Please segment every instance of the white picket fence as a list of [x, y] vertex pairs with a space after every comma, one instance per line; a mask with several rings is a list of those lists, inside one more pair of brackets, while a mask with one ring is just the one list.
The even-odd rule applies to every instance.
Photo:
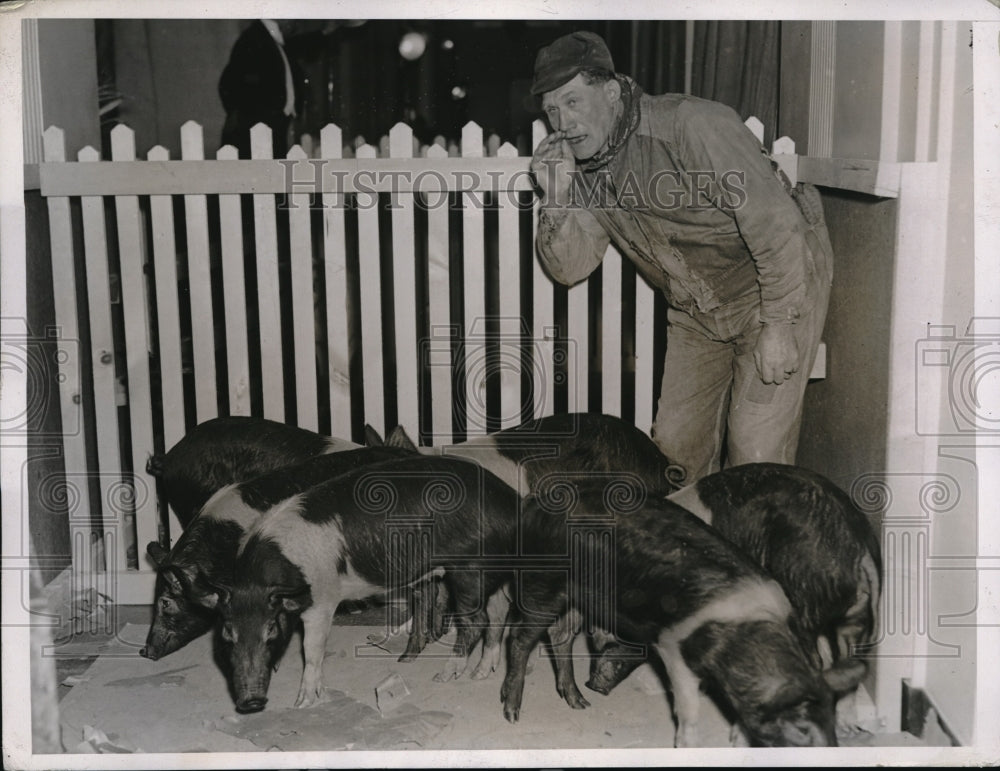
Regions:
[[[634, 296], [623, 302], [623, 263], [611, 247], [598, 276], [565, 292], [565, 325], [556, 323], [557, 291], [532, 255], [522, 260], [522, 212], [533, 205], [527, 158], [470, 122], [464, 129], [460, 147], [418, 146], [408, 125], [397, 124], [379, 148], [363, 143], [352, 152], [335, 125], [322, 130], [318, 146], [292, 147], [286, 159], [272, 160], [270, 132], [263, 124], [252, 131], [252, 160], [237, 160], [234, 147], [221, 147], [215, 160], [205, 160], [201, 126], [191, 121], [181, 128], [182, 159], [172, 160], [161, 146], [137, 161], [133, 131], [121, 124], [111, 133], [112, 159], [106, 162], [89, 146], [67, 162], [62, 130], [50, 127], [44, 134], [45, 161], [38, 171], [48, 205], [57, 325], [64, 343], [59, 375], [64, 425], [84, 425], [85, 392], [92, 395], [97, 457], [88, 459], [83, 431], [64, 436], [67, 478], [99, 480], [104, 555], [93, 556], [88, 512], [78, 511], [74, 566], [81, 579], [123, 602], [149, 602], [151, 582], [142, 547], [160, 536], [166, 523], [171, 541], [181, 531], [174, 517], [159, 513], [154, 482], [144, 470], [157, 438], [168, 449], [182, 437], [188, 424], [217, 416], [220, 392], [225, 394], [231, 414], [250, 414], [253, 379], [258, 377], [263, 417], [286, 421], [286, 388], [294, 387], [295, 424], [319, 431], [322, 404], [333, 435], [350, 437], [363, 422], [387, 431], [385, 403], [395, 406], [396, 422], [428, 444], [452, 443], [455, 406], [465, 404], [459, 419], [469, 438], [554, 412], [559, 387], [566, 411], [594, 409], [620, 415], [626, 402], [638, 427], [649, 430], [655, 409], [654, 290], [637, 275]], [[180, 252], [186, 253], [194, 398], [186, 405], [178, 266]], [[244, 264], [245, 238], [251, 232], [256, 265], [258, 336], [250, 340]], [[286, 196], [291, 301], [283, 304], [279, 287], [279, 196]], [[634, 393], [623, 393], [623, 325], [634, 325]], [[294, 372], [283, 372], [282, 316], [292, 327]], [[325, 300], [325, 330], [315, 324], [314, 255]], [[86, 265], [87, 317], [78, 315], [76, 264]], [[796, 170], [793, 148], [783, 138], [775, 156], [793, 179]], [[599, 351], [600, 404], [590, 395], [591, 351]], [[461, 289], [451, 256], [454, 226], [461, 227]], [[351, 275], [349, 211], [356, 215], [357, 275]], [[360, 347], [360, 387], [352, 387], [351, 340]], [[175, 236], [174, 196], [183, 198], [183, 245]], [[391, 275], [385, 275], [378, 255], [384, 239], [391, 239]], [[326, 377], [317, 375], [317, 341], [326, 346]], [[73, 345], [85, 329], [91, 365], [85, 372], [83, 351]], [[318, 195], [322, 228], [312, 227], [311, 195]], [[252, 223], [244, 222], [240, 195], [252, 195]], [[452, 296], [461, 297], [461, 328], [453, 324]], [[213, 282], [221, 282], [224, 309], [214, 308]], [[117, 254], [118, 296], [112, 296], [112, 254]], [[208, 197], [218, 196], [218, 222], [210, 222]], [[487, 284], [495, 280], [495, 310], [488, 314]], [[521, 284], [531, 282], [530, 308], [522, 308]], [[82, 222], [82, 256], [74, 237], [74, 216]], [[487, 216], [495, 217], [495, 242], [487, 245]], [[418, 250], [426, 255], [426, 276], [416, 276]], [[418, 240], [417, 207], [426, 207], [426, 223]], [[384, 304], [391, 305], [393, 328], [383, 328]], [[127, 402], [128, 425], [120, 432], [119, 407]], [[252, 373], [250, 351], [259, 346], [260, 368]], [[222, 312], [225, 330], [219, 339], [212, 321]], [[380, 215], [379, 194], [389, 194], [388, 213]], [[453, 215], [447, 196], [457, 194], [462, 207]], [[386, 397], [386, 371], [394, 373], [394, 391]], [[489, 399], [490, 383], [498, 383], [499, 405]], [[590, 321], [597, 313], [601, 322], [593, 341]], [[120, 304], [120, 324], [113, 324], [112, 304]], [[498, 276], [486, 276], [492, 253]], [[212, 276], [213, 249], [222, 273]], [[152, 362], [161, 376], [155, 394]], [[221, 345], [225, 348], [224, 366], [216, 366]], [[538, 121], [533, 145], [545, 134]], [[117, 237], [109, 239], [107, 223], [113, 222]], [[85, 510], [87, 491], [76, 493]], [[747, 122], [762, 137], [759, 121]], [[531, 242], [537, 216], [531, 215]]]

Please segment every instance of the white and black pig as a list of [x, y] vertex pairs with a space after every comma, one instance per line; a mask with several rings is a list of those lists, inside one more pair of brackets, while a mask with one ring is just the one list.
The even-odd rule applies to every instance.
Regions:
[[[667, 498], [689, 510], [739, 547], [782, 585], [794, 610], [798, 627], [808, 640], [810, 655], [825, 668], [846, 662], [874, 640], [881, 589], [881, 560], [878, 539], [868, 519], [837, 486], [823, 476], [803, 468], [769, 463], [757, 463], [734, 467], [712, 474]], [[635, 647], [611, 642], [592, 663], [588, 687], [605, 695], [646, 659]]]
[[157, 569], [152, 623], [141, 656], [156, 660], [177, 650], [212, 627], [219, 616], [214, 610], [203, 605], [200, 599], [209, 591], [213, 581], [229, 581], [240, 540], [249, 527], [280, 502], [317, 484], [372, 463], [413, 454], [412, 450], [390, 447], [366, 447], [326, 454], [298, 463], [275, 469], [244, 483], [225, 486], [209, 499], [169, 552], [156, 542], [148, 544], [147, 551]]
[[[299, 617], [303, 625], [304, 671], [295, 706], [313, 704], [321, 693], [324, 650], [334, 612], [340, 602], [402, 589], [436, 571], [443, 571], [458, 628], [453, 661], [464, 661], [487, 623], [485, 602], [509, 576], [500, 569], [481, 569], [483, 555], [503, 561], [516, 549], [518, 497], [509, 486], [473, 463], [459, 459], [419, 456], [384, 462], [328, 481], [284, 502], [261, 518], [244, 537], [230, 584], [218, 586], [207, 602], [218, 607], [223, 617], [222, 638], [230, 668], [237, 711], [260, 711], [266, 704], [271, 668], [282, 654]], [[418, 549], [401, 548], [406, 543], [422, 544]]]
[[[466, 458], [489, 470], [523, 496], [536, 492], [545, 479], [597, 475], [606, 480], [613, 474], [622, 474], [630, 483], [641, 482], [649, 496], [662, 496], [678, 489], [685, 476], [685, 470], [665, 457], [647, 434], [616, 416], [597, 413], [562, 413], [528, 421], [520, 425], [461, 443], [421, 451], [445, 456]], [[438, 579], [414, 587], [412, 607], [413, 624], [406, 649], [399, 661], [412, 661], [429, 643], [442, 637], [446, 626], [446, 594]], [[493, 637], [504, 628], [502, 619], [493, 619], [482, 663], [473, 673], [474, 677], [486, 676], [498, 664], [499, 640]], [[502, 615], [506, 612], [506, 603], [499, 596], [493, 608]]]
[[223, 416], [206, 421], [196, 426], [163, 455], [152, 455], [147, 462], [147, 472], [160, 480], [165, 500], [173, 509], [182, 526], [186, 528], [207, 500], [217, 491], [226, 485], [249, 480], [274, 469], [304, 461], [318, 455], [361, 446], [348, 440], [320, 435], [308, 430], [262, 418], [246, 416]]
[[[636, 494], [620, 505], [604, 485], [562, 484], [558, 495], [545, 494], [529, 500], [524, 514], [523, 541], [533, 554], [567, 555], [570, 569], [525, 570], [517, 581], [507, 671], [501, 693], [506, 719], [515, 723], [520, 715], [527, 655], [547, 632], [553, 616], [569, 617], [616, 632], [622, 638], [655, 648], [662, 659], [671, 683], [677, 726], [674, 743], [679, 747], [697, 746], [699, 692], [703, 686], [718, 695], [757, 746], [836, 746], [833, 688], [851, 684], [835, 681], [846, 674], [839, 671], [824, 675], [805, 651], [792, 608], [781, 587], [729, 541], [681, 507], [665, 501], [651, 501]], [[574, 681], [570, 651], [573, 634], [552, 638], [559, 694], [575, 709], [587, 706]], [[574, 537], [569, 530], [574, 521], [600, 522], [601, 533]]]

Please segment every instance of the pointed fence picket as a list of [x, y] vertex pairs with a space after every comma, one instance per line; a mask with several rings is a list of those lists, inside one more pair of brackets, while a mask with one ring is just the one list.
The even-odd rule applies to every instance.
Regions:
[[[652, 425], [656, 392], [655, 292], [639, 277], [629, 298], [621, 255], [609, 246], [600, 270], [573, 289], [557, 288], [525, 247], [539, 223], [528, 158], [472, 122], [464, 127], [460, 144], [440, 137], [422, 148], [404, 123], [372, 144], [361, 137], [349, 140], [332, 124], [281, 159], [273, 159], [270, 129], [260, 124], [251, 131], [251, 160], [238, 160], [234, 147], [222, 147], [214, 160], [205, 160], [201, 126], [190, 121], [181, 127], [182, 160], [172, 161], [161, 146], [137, 162], [132, 131], [122, 125], [112, 131], [112, 161], [100, 162], [96, 150], [85, 148], [76, 163], [66, 162], [61, 130], [45, 131], [45, 160], [40, 169], [41, 191], [48, 201], [58, 324], [63, 340], [89, 340], [89, 368], [73, 348], [60, 362], [63, 425], [87, 424], [96, 436], [97, 457], [87, 459], [83, 428], [64, 437], [67, 479], [95, 480], [100, 489], [101, 546], [74, 560], [77, 573], [130, 566], [135, 582], [118, 577], [118, 601], [149, 601], [149, 565], [135, 550], [149, 540], [175, 540], [181, 528], [173, 514], [156, 512], [155, 482], [145, 471], [146, 456], [172, 447], [193, 424], [217, 415], [220, 402], [230, 413], [284, 420], [289, 404], [298, 426], [360, 441], [365, 422], [384, 434], [397, 423], [422, 444], [448, 444], [566, 409], [631, 415], [643, 431]], [[798, 160], [787, 138], [774, 143], [774, 159], [794, 183]], [[87, 316], [80, 317], [73, 278], [79, 261], [86, 265]], [[112, 196], [116, 239], [112, 245], [106, 230], [105, 196]], [[74, 243], [71, 207], [81, 209], [82, 244]], [[76, 508], [89, 523], [88, 496], [83, 494]], [[532, 147], [546, 134], [543, 124], [534, 123]]]
[[[202, 194], [184, 195], [189, 292], [191, 304], [193, 361], [197, 419], [199, 423], [217, 416], [217, 400], [213, 314], [207, 206], [206, 196]], [[204, 147], [202, 126], [189, 120], [181, 128], [181, 151], [183, 160], [204, 160]]]

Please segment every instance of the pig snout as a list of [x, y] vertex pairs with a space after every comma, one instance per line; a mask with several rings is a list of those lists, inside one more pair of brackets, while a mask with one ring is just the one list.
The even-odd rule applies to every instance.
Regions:
[[140, 656], [154, 661], [158, 660], [159, 656], [157, 651], [151, 646], [147, 645], [142, 647], [139, 652]]
[[237, 712], [242, 713], [250, 713], [262, 711], [267, 703], [267, 698], [265, 697], [257, 696], [238, 701], [236, 707]]
[[597, 657], [592, 660], [590, 675], [590, 679], [585, 683], [586, 687], [603, 695], [607, 695], [622, 681], [643, 662], [642, 656], [628, 655], [620, 644], [613, 642], [604, 648]]

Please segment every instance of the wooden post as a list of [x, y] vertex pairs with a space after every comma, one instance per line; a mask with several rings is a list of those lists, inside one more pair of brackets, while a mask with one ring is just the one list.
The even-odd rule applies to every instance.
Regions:
[[[419, 435], [418, 367], [416, 304], [414, 193], [392, 193], [390, 198], [392, 226], [393, 262], [393, 277], [396, 365], [396, 397], [398, 422], [412, 438]], [[389, 133], [389, 151], [392, 158], [412, 158], [413, 146], [412, 128], [402, 123], [397, 123]]]
[[[142, 241], [142, 227], [137, 196], [116, 196], [115, 202], [119, 249], [121, 282], [132, 459], [132, 503], [125, 503], [124, 521], [134, 518], [135, 533], [127, 532], [128, 541], [136, 546], [137, 562], [141, 564], [146, 543], [159, 541], [158, 525], [159, 517], [154, 481], [145, 471], [146, 460], [154, 447], [150, 374], [149, 368], [151, 345], [148, 336], [149, 317], [145, 271], [146, 253]], [[111, 133], [112, 161], [135, 161], [134, 131], [120, 123]]]
[[[554, 301], [552, 280], [545, 274], [536, 253], [533, 263], [533, 340], [534, 418], [540, 418], [554, 413], [554, 385], [555, 375], [553, 358], [555, 330], [554, 321]], [[541, 119], [533, 122], [533, 149], [546, 136], [547, 132]], [[536, 199], [533, 217], [533, 234], [537, 233], [539, 204]]]
[[[247, 315], [243, 227], [241, 200], [238, 194], [220, 194], [219, 207], [222, 271], [222, 278], [226, 291], [222, 297], [225, 316], [227, 362], [227, 378], [230, 415], [251, 415], [249, 357], [249, 339]], [[238, 160], [238, 150], [231, 145], [225, 145], [217, 151], [217, 160]]]
[[[384, 386], [382, 323], [382, 284], [380, 266], [380, 239], [378, 219], [378, 207], [379, 199], [377, 193], [358, 193], [356, 197], [358, 210], [359, 272], [360, 291], [364, 410], [365, 421], [384, 435], [385, 431]], [[376, 151], [372, 145], [363, 145], [357, 149], [357, 159], [375, 159]]]
[[[349, 340], [345, 225], [344, 208], [347, 197], [342, 193], [322, 193], [324, 246], [323, 247], [326, 288], [326, 307], [330, 394], [331, 434], [349, 439], [351, 435], [351, 406], [349, 360]], [[340, 127], [330, 124], [321, 129], [321, 158], [339, 158], [344, 155], [342, 133]]]
[[[310, 195], [306, 193], [293, 193], [288, 196], [289, 208], [288, 214], [289, 225], [293, 334], [296, 398], [296, 421], [298, 426], [316, 432], [319, 425], [316, 364], [315, 298], [313, 287], [312, 254], [312, 243], [310, 219]], [[286, 153], [289, 160], [306, 161], [307, 156], [300, 146], [295, 145]]]
[[[218, 402], [215, 365], [215, 349], [206, 196], [199, 194], [184, 195], [188, 266], [188, 281], [191, 304], [191, 327], [195, 377], [196, 413], [199, 424], [218, 415]], [[187, 121], [181, 128], [182, 159], [187, 160], [203, 160], [204, 156], [202, 127], [194, 121]]]
[[[456, 331], [450, 323], [450, 280], [448, 214], [450, 202], [448, 190], [424, 193], [424, 200], [428, 210], [428, 298], [430, 337], [424, 351], [430, 368], [432, 444], [450, 444], [453, 440], [453, 376], [452, 341]], [[427, 148], [425, 157], [438, 160], [448, 158], [443, 139]]]
[[[281, 422], [285, 420], [283, 368], [276, 213], [274, 195], [255, 193], [253, 199], [257, 276], [258, 309], [264, 417]], [[271, 159], [273, 154], [271, 129], [264, 124], [260, 123], [251, 128], [251, 158], [256, 159]]]

